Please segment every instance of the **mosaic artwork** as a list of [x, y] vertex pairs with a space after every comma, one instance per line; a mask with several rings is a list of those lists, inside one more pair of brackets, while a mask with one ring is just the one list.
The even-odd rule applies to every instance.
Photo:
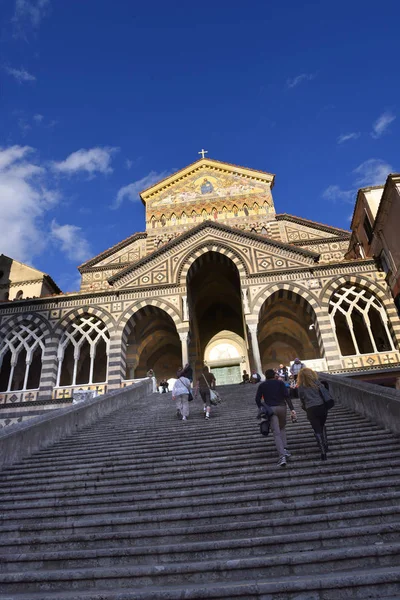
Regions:
[[269, 194], [270, 190], [269, 184], [257, 181], [252, 181], [248, 178], [239, 174], [226, 173], [215, 176], [213, 172], [205, 170], [201, 175], [196, 174], [182, 182], [175, 185], [173, 191], [169, 190], [161, 192], [152, 203], [152, 207], [166, 206], [184, 202], [195, 202], [201, 199], [207, 199], [225, 197], [234, 197], [252, 194]]

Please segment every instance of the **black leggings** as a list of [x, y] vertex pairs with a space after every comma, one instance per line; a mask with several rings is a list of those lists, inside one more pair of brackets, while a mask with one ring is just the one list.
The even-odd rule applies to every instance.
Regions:
[[321, 434], [325, 424], [327, 417], [328, 412], [324, 402], [324, 404], [319, 405], [308, 408], [306, 412], [309, 421], [313, 429], [316, 434]]

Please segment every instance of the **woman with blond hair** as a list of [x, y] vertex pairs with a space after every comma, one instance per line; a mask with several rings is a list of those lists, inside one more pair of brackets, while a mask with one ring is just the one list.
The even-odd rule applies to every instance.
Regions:
[[328, 411], [325, 398], [330, 395], [328, 391], [319, 380], [316, 372], [309, 368], [305, 367], [299, 371], [297, 382], [299, 397], [301, 401], [302, 408], [306, 411], [307, 417], [313, 429], [316, 440], [321, 453], [321, 460], [326, 460], [328, 448], [326, 428], [325, 424], [326, 422]]

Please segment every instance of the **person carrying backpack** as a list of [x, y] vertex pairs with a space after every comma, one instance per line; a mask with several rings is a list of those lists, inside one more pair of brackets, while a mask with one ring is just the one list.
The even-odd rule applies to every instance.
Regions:
[[287, 405], [289, 406], [293, 418], [296, 418], [296, 413], [286, 387], [283, 381], [275, 378], [275, 373], [273, 369], [268, 369], [265, 373], [266, 381], [259, 384], [256, 394], [255, 400], [258, 407], [261, 408], [261, 403], [263, 398], [265, 404], [272, 408], [273, 414], [270, 422], [274, 437], [275, 445], [279, 455], [278, 466], [286, 468], [287, 460], [292, 454], [286, 449], [287, 444], [286, 431], [285, 432], [286, 423]]

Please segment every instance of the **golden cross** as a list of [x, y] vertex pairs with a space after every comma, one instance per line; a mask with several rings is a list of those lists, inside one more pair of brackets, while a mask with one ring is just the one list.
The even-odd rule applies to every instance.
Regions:
[[203, 159], [205, 158], [205, 154], [209, 152], [203, 149], [199, 152], [197, 153], [200, 154], [201, 154]]

